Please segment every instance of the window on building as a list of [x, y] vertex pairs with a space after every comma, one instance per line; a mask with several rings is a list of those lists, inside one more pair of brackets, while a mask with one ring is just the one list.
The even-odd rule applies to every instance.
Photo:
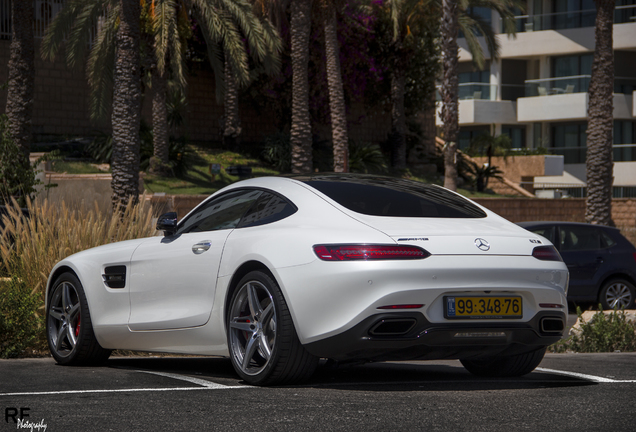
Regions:
[[559, 94], [587, 92], [589, 85], [593, 59], [593, 54], [586, 54], [582, 55], [576, 55], [552, 57], [552, 78], [558, 78], [562, 77], [564, 79], [550, 80], [551, 89], [551, 93]]
[[[43, 38], [47, 27], [56, 15], [62, 8], [64, 4], [64, 0], [30, 0], [34, 2], [34, 37], [39, 38]], [[12, 32], [11, 9], [11, 0], [0, 0], [0, 39], [11, 39]]]
[[563, 29], [585, 27], [590, 27], [595, 25], [596, 11], [594, 0], [555, 0], [553, 3], [553, 29]]
[[628, 7], [631, 6], [636, 6], [636, 0], [616, 0], [616, 6], [614, 18], [614, 23], [618, 24], [621, 23], [627, 23], [634, 22], [634, 17], [636, 17], [636, 7]]
[[458, 74], [459, 84], [459, 93], [458, 95], [459, 99], [483, 99], [490, 100], [490, 73], [487, 69], [481, 71], [475, 71], [460, 73]]
[[471, 143], [473, 139], [480, 135], [486, 134], [490, 133], [490, 126], [482, 126], [480, 127], [470, 127], [472, 128], [462, 127], [460, 130], [458, 137], [458, 149], [463, 150], [469, 148]]
[[614, 121], [613, 142], [614, 146], [613, 153], [613, 158], [614, 162], [619, 162], [636, 161], [636, 122], [632, 121]]
[[578, 122], [576, 123], [565, 123], [552, 125], [551, 142], [551, 149], [555, 154], [564, 155], [564, 164], [578, 164], [586, 162], [586, 134], [587, 124], [584, 122]]
[[503, 125], [502, 128], [502, 134], [510, 137], [511, 141], [511, 148], [515, 149], [526, 148], [526, 128], [522, 126], [511, 126]]

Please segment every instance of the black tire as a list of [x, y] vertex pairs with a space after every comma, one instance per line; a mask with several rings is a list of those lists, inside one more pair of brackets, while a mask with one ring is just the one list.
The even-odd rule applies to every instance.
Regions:
[[226, 323], [228, 346], [233, 367], [241, 378], [249, 384], [262, 386], [269, 385], [298, 383], [309, 379], [316, 369], [319, 359], [306, 351], [298, 339], [287, 304], [278, 285], [270, 275], [260, 271], [252, 271], [241, 279], [233, 293], [229, 308], [226, 315]]
[[101, 347], [96, 339], [92, 326], [91, 318], [84, 290], [80, 282], [73, 273], [67, 272], [59, 276], [54, 283], [49, 296], [46, 313], [46, 331], [49, 348], [57, 363], [63, 365], [91, 365], [105, 362], [111, 354], [111, 350], [107, 350]]
[[623, 309], [633, 309], [635, 304], [636, 296], [636, 290], [633, 284], [623, 279], [612, 279], [605, 284], [601, 290], [599, 296], [599, 302], [604, 310]]
[[546, 351], [546, 347], [532, 352], [511, 356], [464, 359], [460, 360], [463, 366], [471, 373], [478, 376], [491, 377], [516, 377], [525, 375], [531, 372], [541, 363]]

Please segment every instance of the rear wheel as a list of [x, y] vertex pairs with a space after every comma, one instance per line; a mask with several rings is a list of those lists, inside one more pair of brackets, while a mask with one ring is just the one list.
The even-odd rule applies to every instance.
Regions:
[[636, 296], [636, 290], [630, 282], [622, 279], [613, 279], [605, 284], [601, 290], [599, 301], [604, 309], [610, 310], [615, 309], [633, 309]]
[[111, 351], [102, 348], [96, 339], [93, 331], [92, 324], [85, 293], [80, 282], [74, 274], [67, 272], [58, 277], [55, 282], [47, 305], [46, 316], [46, 331], [48, 344], [51, 352], [58, 364], [67, 365], [97, 364], [105, 361], [110, 355]]
[[300, 343], [295, 330], [288, 307], [276, 282], [266, 273], [259, 271], [252, 271], [239, 282], [238, 287], [233, 294], [227, 318], [228, 345], [233, 366], [242, 379], [253, 385], [267, 385], [300, 382], [307, 379], [313, 374], [318, 362], [318, 358], [309, 354]]
[[513, 377], [525, 375], [531, 372], [541, 363], [546, 351], [546, 346], [541, 349], [528, 353], [511, 356], [478, 358], [461, 360], [462, 365], [471, 373], [478, 376], [495, 377]]

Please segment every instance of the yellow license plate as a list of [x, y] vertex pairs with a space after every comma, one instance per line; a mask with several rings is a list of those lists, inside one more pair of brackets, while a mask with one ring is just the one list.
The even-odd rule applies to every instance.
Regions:
[[522, 318], [522, 298], [517, 296], [498, 296], [494, 297], [486, 296], [446, 296], [444, 299], [444, 314], [446, 319], [498, 319], [507, 318], [509, 319]]

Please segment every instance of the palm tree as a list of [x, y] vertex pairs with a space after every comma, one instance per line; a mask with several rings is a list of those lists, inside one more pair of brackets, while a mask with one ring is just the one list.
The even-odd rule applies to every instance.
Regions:
[[[271, 3], [254, 2], [253, 13], [246, 16], [250, 19], [250, 24], [242, 27], [245, 41], [252, 59], [258, 69], [271, 76], [277, 74], [280, 70], [280, 53], [282, 49], [282, 41], [276, 29], [268, 16], [267, 9], [278, 6]], [[237, 145], [242, 131], [239, 112], [239, 91], [241, 86], [236, 78], [229, 59], [226, 58], [223, 77], [225, 86], [224, 91], [224, 123], [223, 140], [226, 147], [233, 148]], [[257, 74], [251, 74], [251, 78]], [[243, 85], [248, 84], [244, 81]]]
[[391, 165], [396, 168], [406, 168], [406, 112], [405, 108], [406, 72], [413, 51], [412, 49], [415, 39], [428, 36], [427, 30], [435, 23], [430, 18], [436, 14], [436, 5], [435, 0], [388, 0], [385, 4], [391, 25], [391, 39], [390, 43], [391, 61], [390, 93], [391, 107], [391, 130], [390, 134], [391, 148]]
[[326, 65], [328, 86], [330, 115], [332, 132], [333, 156], [334, 161], [333, 172], [348, 172], [348, 136], [346, 112], [346, 106], [341, 72], [339, 43], [337, 35], [337, 21], [336, 6], [333, 1], [322, 0], [322, 11], [325, 46]]
[[454, 191], [457, 191], [457, 163], [456, 159], [457, 137], [459, 131], [458, 116], [458, 50], [457, 39], [459, 28], [459, 6], [457, 0], [442, 0], [442, 17], [440, 30], [441, 36], [443, 82], [440, 90], [442, 102], [441, 119], [443, 123], [444, 153], [444, 166], [445, 170], [444, 181], [444, 187]]
[[292, 118], [290, 136], [292, 156], [292, 173], [311, 172], [313, 163], [312, 156], [312, 135], [309, 108], [309, 88], [308, 75], [309, 41], [311, 22], [312, 0], [291, 0], [291, 27], [290, 31], [291, 43], [292, 77]]
[[595, 36], [596, 44], [588, 93], [589, 94], [587, 140], [587, 155], [586, 164], [587, 180], [586, 219], [588, 223], [607, 225], [614, 225], [611, 216], [613, 172], [612, 152], [613, 132], [613, 91], [614, 83], [613, 34], [613, 21], [615, 5], [615, 0], [595, 0], [597, 11], [595, 29]]
[[[150, 11], [152, 60], [145, 63], [152, 63], [155, 102], [153, 102], [153, 125], [156, 132], [155, 155], [159, 167], [166, 162], [168, 125], [165, 108], [165, 79], [169, 76], [183, 89], [186, 85], [184, 59], [185, 55], [184, 40], [181, 30], [187, 5], [196, 14], [208, 46], [209, 59], [216, 76], [217, 95], [223, 95], [223, 51], [235, 78], [242, 84], [248, 81], [248, 56], [242, 39], [246, 34], [250, 48], [260, 55], [267, 55], [261, 43], [249, 42], [260, 37], [262, 32], [254, 28], [254, 15], [248, 2], [244, 0], [155, 0], [150, 4], [145, 0], [139, 0]], [[66, 58], [68, 66], [79, 66], [83, 64], [89, 50], [87, 69], [88, 80], [91, 88], [91, 115], [93, 119], [104, 118], [109, 110], [114, 79], [115, 55], [115, 37], [120, 26], [119, 12], [122, 6], [118, 0], [71, 0], [57, 15], [48, 29], [42, 47], [43, 58], [54, 59], [62, 44], [66, 42]], [[99, 22], [99, 30], [97, 40], [90, 48], [87, 42], [93, 30]], [[136, 5], [138, 22], [141, 7]], [[137, 80], [142, 75], [137, 71]]]
[[484, 7], [498, 11], [504, 25], [504, 31], [508, 34], [515, 34], [514, 8], [522, 9], [523, 5], [516, 0], [442, 0], [441, 38], [443, 75], [441, 88], [442, 106], [441, 115], [443, 126], [445, 178], [443, 186], [453, 191], [457, 190], [457, 137], [459, 132], [458, 111], [458, 49], [457, 42], [458, 30], [462, 30], [474, 61], [479, 67], [483, 67], [484, 59], [484, 54], [478, 42], [477, 35], [484, 35], [492, 60], [498, 57], [499, 45], [489, 24], [470, 13], [470, 7]]
[[12, 38], [10, 46], [10, 57], [8, 65], [8, 89], [6, 107], [6, 112], [9, 122], [9, 134], [21, 151], [23, 164], [28, 167], [29, 161], [30, 145], [32, 138], [32, 118], [35, 70], [34, 63], [34, 35], [33, 30], [34, 10], [32, 1], [19, 2], [11, 1], [12, 29]]
[[[150, 3], [142, 1], [142, 6], [148, 9], [149, 32], [153, 49], [152, 62], [152, 107], [153, 141], [154, 154], [150, 161], [150, 173], [165, 176], [171, 175], [172, 171], [169, 165], [169, 132], [167, 100], [169, 72], [172, 72], [173, 81], [177, 84], [178, 90], [184, 92], [186, 87], [184, 59], [186, 40], [190, 28], [183, 1], [177, 0], [156, 0]], [[167, 69], [170, 62], [170, 71]]]
[[113, 81], [113, 108], [112, 117], [113, 145], [111, 166], [112, 176], [111, 184], [113, 192], [112, 200], [114, 209], [123, 213], [130, 200], [137, 201], [139, 194], [140, 137], [139, 136], [141, 97], [140, 74], [140, 55], [139, 51], [140, 31], [139, 25], [140, 7], [138, 0], [119, 0], [119, 24], [116, 37], [117, 43]]

